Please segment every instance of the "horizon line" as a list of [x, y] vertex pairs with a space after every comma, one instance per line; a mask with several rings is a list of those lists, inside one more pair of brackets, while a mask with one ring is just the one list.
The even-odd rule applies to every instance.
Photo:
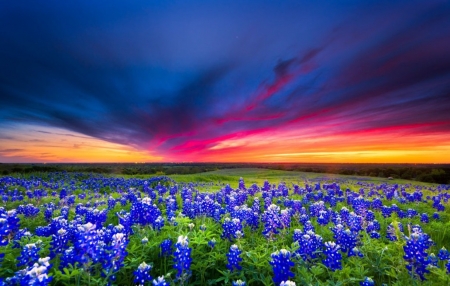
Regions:
[[160, 161], [156, 162], [0, 162], [0, 164], [18, 164], [22, 165], [31, 164], [40, 164], [44, 165], [49, 164], [333, 164], [337, 165], [348, 164], [348, 165], [353, 164], [366, 164], [377, 165], [381, 164], [388, 165], [450, 165], [450, 162], [446, 163], [419, 163], [421, 162], [413, 163], [409, 163], [401, 162], [395, 163], [391, 162], [387, 163], [379, 162], [359, 162], [355, 163], [343, 162], [223, 162], [219, 161], [215, 162], [196, 162], [192, 161], [176, 162], [163, 162]]

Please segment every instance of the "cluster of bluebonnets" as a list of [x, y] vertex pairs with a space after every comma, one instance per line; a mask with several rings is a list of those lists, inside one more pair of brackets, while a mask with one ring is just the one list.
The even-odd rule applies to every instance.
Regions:
[[[251, 264], [246, 257], [250, 257], [252, 249], [246, 249], [243, 241], [263, 237], [268, 246], [278, 241], [286, 241], [284, 248], [277, 249], [268, 256], [266, 263], [271, 269], [271, 282], [275, 285], [295, 285], [299, 268], [311, 270], [321, 264], [330, 274], [343, 269], [344, 262], [350, 259], [364, 259], [363, 247], [372, 241], [383, 241], [387, 243], [398, 243], [402, 249], [403, 266], [413, 280], [425, 281], [434, 268], [450, 275], [450, 252], [444, 247], [435, 254], [430, 251], [438, 246], [422, 228], [431, 222], [442, 222], [442, 217], [448, 217], [449, 186], [410, 186], [383, 183], [379, 184], [358, 182], [358, 191], [343, 188], [336, 182], [320, 182], [289, 185], [285, 183], [246, 186], [242, 177], [236, 189], [226, 185], [210, 185], [209, 191], [200, 191], [195, 184], [178, 184], [166, 176], [146, 179], [129, 179], [81, 174], [55, 173], [44, 178], [33, 176], [28, 178], [0, 177], [0, 194], [3, 205], [0, 209], [0, 247], [1, 285], [47, 285], [52, 282], [60, 282], [66, 277], [70, 281], [61, 284], [80, 283], [79, 277], [87, 273], [89, 277], [99, 276], [91, 285], [102, 283], [112, 286], [122, 274], [131, 276], [130, 285], [171, 285], [196, 284], [192, 265], [200, 263], [192, 253], [198, 242], [191, 243], [190, 235], [197, 231], [206, 232], [213, 228], [205, 246], [213, 253], [218, 242], [226, 244], [228, 252], [220, 253], [226, 266], [219, 271], [237, 279], [226, 280], [229, 284], [242, 286], [261, 281], [247, 277], [243, 268]], [[163, 237], [158, 246], [158, 261], [135, 261], [130, 258], [137, 250], [128, 244], [138, 238], [144, 248], [152, 238], [140, 237], [143, 232], [154, 237], [163, 236], [165, 229], [182, 230], [175, 236]], [[363, 276], [351, 281], [360, 285], [375, 285], [374, 277]], [[163, 273], [154, 273], [154, 267], [160, 261], [164, 261]], [[19, 255], [6, 257], [6, 253], [15, 249]], [[35, 226], [32, 221], [45, 222]], [[217, 279], [217, 283], [224, 283], [224, 279]], [[444, 239], [439, 244], [450, 243]]]

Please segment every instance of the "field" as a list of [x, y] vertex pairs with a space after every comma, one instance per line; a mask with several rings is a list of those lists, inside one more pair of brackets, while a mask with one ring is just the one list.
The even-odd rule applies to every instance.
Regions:
[[445, 248], [450, 249], [450, 212], [449, 208], [450, 186], [396, 179], [263, 169], [259, 168], [235, 168], [185, 175], [156, 176], [146, 175], [121, 175], [67, 172], [14, 174], [0, 177], [0, 191], [2, 207], [0, 211], [0, 277], [5, 285], [295, 285], [361, 285], [450, 285], [450, 254]]

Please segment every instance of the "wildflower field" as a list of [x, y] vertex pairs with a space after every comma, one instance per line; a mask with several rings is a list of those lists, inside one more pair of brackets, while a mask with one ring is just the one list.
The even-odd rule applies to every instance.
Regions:
[[50, 173], [16, 174], [0, 177], [0, 285], [320, 285], [450, 285], [450, 233], [449, 210], [450, 186], [406, 181], [258, 169], [232, 169], [189, 175], [157, 176], [108, 176], [96, 174], [60, 172]]

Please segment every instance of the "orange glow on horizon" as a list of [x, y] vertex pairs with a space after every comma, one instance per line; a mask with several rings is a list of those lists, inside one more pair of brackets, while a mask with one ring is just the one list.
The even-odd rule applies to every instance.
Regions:
[[282, 129], [257, 133], [241, 134], [206, 140], [192, 140], [186, 139], [183, 144], [175, 146], [165, 152], [141, 150], [130, 146], [118, 144], [60, 129], [39, 127], [39, 130], [19, 130], [15, 133], [10, 133], [12, 138], [0, 138], [0, 162], [81, 162], [103, 162], [107, 163], [120, 162], [263, 162], [275, 162], [336, 163], [450, 163], [450, 134], [440, 133], [410, 134], [396, 130], [372, 130], [368, 132], [359, 132], [343, 134], [327, 134], [318, 129], [311, 130], [305, 129], [301, 131]]
[[162, 156], [153, 156], [148, 152], [124, 145], [109, 142], [81, 134], [53, 128], [45, 128], [39, 127], [39, 130], [29, 130], [13, 136], [14, 140], [0, 139], [0, 161], [7, 162], [67, 162], [80, 163], [85, 162], [89, 163], [102, 162], [106, 163], [123, 162], [153, 162], [162, 160]]

